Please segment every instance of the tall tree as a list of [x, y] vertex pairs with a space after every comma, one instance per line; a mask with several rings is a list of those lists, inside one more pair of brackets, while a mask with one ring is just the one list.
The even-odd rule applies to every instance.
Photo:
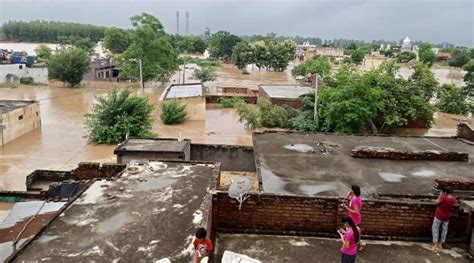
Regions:
[[419, 47], [419, 58], [421, 62], [431, 67], [435, 61], [436, 57], [436, 55], [432, 49], [434, 47], [429, 43], [423, 42]]
[[241, 69], [245, 68], [248, 64], [252, 64], [254, 61], [254, 48], [250, 46], [247, 42], [240, 42], [233, 48], [232, 55], [232, 60], [235, 65], [240, 69]]
[[423, 92], [425, 98], [428, 100], [433, 97], [436, 88], [438, 84], [438, 83], [428, 65], [418, 62], [413, 67], [414, 71], [410, 77], [409, 78], [410, 81], [415, 84], [415, 86]]
[[104, 42], [104, 47], [111, 51], [113, 53], [122, 53], [127, 49], [131, 42], [131, 32], [127, 30], [122, 29], [113, 27], [114, 28], [109, 28], [105, 31]]
[[174, 70], [176, 70], [178, 65], [177, 54], [175, 48], [173, 47], [171, 37], [165, 31], [160, 21], [155, 17], [144, 12], [142, 15], [138, 15], [131, 18], [132, 24], [135, 28], [132, 33], [130, 45], [122, 55], [120, 60], [121, 76], [139, 76], [139, 65], [138, 60], [142, 60], [143, 76], [144, 81], [156, 79], [162, 81], [168, 80]]
[[47, 62], [48, 72], [48, 78], [61, 81], [67, 83], [71, 86], [74, 87], [80, 84], [84, 74], [90, 70], [90, 60], [88, 54], [83, 49], [72, 47], [64, 48], [55, 53]]
[[231, 58], [233, 49], [235, 45], [242, 41], [239, 37], [230, 33], [226, 31], [218, 31], [217, 33], [213, 34], [209, 40], [209, 48], [210, 56], [214, 58], [221, 59], [225, 60]]
[[35, 50], [36, 54], [39, 59], [39, 60], [43, 61], [47, 61], [52, 55], [52, 50], [47, 45], [41, 44]]

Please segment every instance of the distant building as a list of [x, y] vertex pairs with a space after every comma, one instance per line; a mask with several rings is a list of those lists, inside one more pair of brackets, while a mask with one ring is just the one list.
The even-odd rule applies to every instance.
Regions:
[[259, 85], [259, 97], [267, 99], [274, 104], [279, 105], [287, 105], [294, 108], [301, 108], [302, 105], [299, 96], [310, 93], [314, 93], [314, 89], [310, 87], [291, 85]]
[[119, 76], [119, 72], [120, 72], [118, 65], [113, 60], [109, 58], [104, 58], [106, 59], [98, 59], [92, 62], [91, 69], [92, 72], [95, 80], [106, 80], [117, 81]]
[[162, 101], [166, 100], [175, 99], [182, 103], [186, 105], [187, 117], [188, 120], [205, 120], [206, 116], [206, 99], [204, 95], [203, 85], [200, 83], [191, 83], [187, 84], [172, 84], [168, 86], [162, 94], [159, 100]]
[[39, 106], [37, 102], [35, 101], [7, 100], [0, 100], [0, 145], [3, 145], [41, 126], [41, 120]]
[[0, 84], [5, 83], [18, 83], [21, 77], [33, 77], [34, 82], [41, 83], [48, 83], [48, 71], [46, 67], [29, 67], [25, 64], [0, 64]]
[[448, 60], [452, 59], [452, 57], [451, 53], [445, 52], [438, 52], [436, 55], [436, 60], [439, 61], [448, 61]]
[[410, 39], [407, 36], [403, 41], [401, 48], [400, 46], [400, 51], [403, 52], [409, 52], [413, 51], [413, 46]]

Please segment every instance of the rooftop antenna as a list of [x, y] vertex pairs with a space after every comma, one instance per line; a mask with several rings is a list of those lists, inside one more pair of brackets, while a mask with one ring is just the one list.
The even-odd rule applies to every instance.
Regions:
[[229, 197], [236, 199], [239, 203], [239, 210], [241, 210], [242, 203], [247, 199], [250, 197], [247, 194], [248, 192], [251, 188], [251, 179], [248, 177], [243, 176], [235, 178], [235, 179], [231, 184], [229, 188], [228, 193]]
[[[176, 11], [176, 22], [177, 27], [176, 38], [178, 51], [179, 53], [179, 11]], [[178, 85], [180, 82], [180, 78], [181, 76], [178, 70]]]

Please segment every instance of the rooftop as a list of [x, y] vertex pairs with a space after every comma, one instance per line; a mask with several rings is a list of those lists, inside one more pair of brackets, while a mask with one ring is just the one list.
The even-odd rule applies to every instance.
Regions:
[[189, 146], [190, 142], [187, 140], [180, 141], [176, 139], [146, 139], [130, 138], [121, 144], [115, 149], [114, 153], [121, 152], [180, 152], [184, 152]]
[[111, 181], [100, 180], [96, 181], [58, 217], [32, 242], [21, 251], [14, 260], [18, 262], [31, 261], [52, 262], [93, 261], [100, 262], [106, 259], [116, 262], [152, 261], [163, 258], [168, 258], [173, 262], [184, 262], [191, 253], [195, 228], [206, 224], [210, 206], [210, 201], [206, 191], [216, 182], [219, 167], [213, 164], [181, 162], [151, 162], [135, 174], [125, 173], [118, 179]]
[[188, 84], [172, 84], [168, 86], [161, 96], [160, 99], [161, 100], [177, 98], [198, 97], [203, 96], [203, 87], [201, 83], [190, 83]]
[[[219, 262], [223, 254], [226, 250], [241, 254], [263, 262], [300, 262], [302, 258], [312, 259], [306, 262], [339, 262], [341, 242], [337, 239], [329, 239], [312, 237], [290, 236], [260, 235], [236, 234], [217, 234], [216, 245], [216, 261]], [[465, 251], [461, 248], [453, 247], [449, 248], [435, 254], [430, 248], [430, 244], [426, 243], [378, 241], [373, 241], [363, 240], [368, 243], [368, 248], [357, 255], [357, 262], [389, 262], [394, 263], [417, 262], [448, 263], [454, 263], [471, 262]], [[384, 261], [379, 260], [383, 255]]]
[[[359, 184], [363, 190], [362, 194], [367, 197], [373, 197], [383, 195], [433, 195], [433, 184], [435, 179], [456, 180], [473, 180], [474, 146], [453, 138], [396, 137], [382, 136], [367, 136], [324, 134], [311, 134], [276, 132], [253, 133], [257, 172], [264, 191], [268, 192], [306, 195], [339, 196], [346, 194], [352, 184]], [[404, 160], [372, 159], [355, 158], [351, 156], [352, 149], [358, 146], [390, 147], [397, 150], [412, 151], [424, 151], [429, 150], [462, 152], [469, 154], [469, 162], [449, 161]]]
[[12, 111], [18, 109], [18, 108], [22, 108], [31, 104], [35, 103], [35, 101], [17, 100], [0, 100], [0, 112], [4, 113]]
[[282, 98], [297, 99], [299, 96], [310, 93], [314, 93], [314, 89], [310, 87], [299, 86], [291, 85], [260, 85], [260, 87], [269, 97], [274, 98]]

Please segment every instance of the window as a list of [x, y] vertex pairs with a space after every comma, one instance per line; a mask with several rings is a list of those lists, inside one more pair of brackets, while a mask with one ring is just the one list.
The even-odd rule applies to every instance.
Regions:
[[21, 116], [18, 116], [18, 120], [22, 120], [23, 119], [23, 115], [19, 115]]
[[19, 69], [23, 69], [23, 65], [19, 65]]
[[40, 113], [36, 112], [36, 115], [39, 116], [39, 114]]

